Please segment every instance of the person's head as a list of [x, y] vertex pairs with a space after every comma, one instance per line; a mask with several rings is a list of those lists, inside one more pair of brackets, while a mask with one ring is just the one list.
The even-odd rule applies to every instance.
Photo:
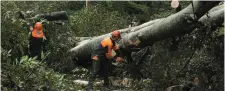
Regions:
[[36, 22], [38, 23], [35, 23], [34, 29], [39, 30], [39, 31], [42, 30], [42, 26], [41, 22]]
[[111, 34], [113, 42], [114, 41], [116, 41], [120, 39], [121, 38], [120, 31], [118, 30], [113, 31]]

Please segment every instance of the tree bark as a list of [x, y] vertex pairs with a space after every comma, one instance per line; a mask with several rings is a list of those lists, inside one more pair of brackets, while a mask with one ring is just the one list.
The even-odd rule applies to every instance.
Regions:
[[[69, 50], [69, 52], [73, 55], [74, 55], [75, 58], [73, 59], [75, 60], [79, 63], [82, 62], [80, 63], [87, 61], [85, 62], [89, 62], [91, 60], [90, 58], [91, 54], [96, 47], [97, 47], [99, 42], [103, 39], [108, 36], [110, 36], [110, 33], [106, 34], [103, 35], [99, 36], [98, 36], [91, 38], [87, 39], [77, 43], [77, 46]], [[137, 31], [142, 28], [153, 25], [154, 23], [159, 21], [160, 20], [162, 19], [155, 19], [157, 20], [153, 20], [145, 23], [141, 25], [128, 28], [118, 30], [121, 32], [121, 36], [125, 36], [127, 34], [131, 32]], [[78, 39], [77, 38], [76, 36], [75, 38], [71, 38], [74, 40]], [[83, 38], [82, 36], [81, 38]]]
[[209, 10], [214, 6], [220, 2], [204, 2], [206, 1], [195, 2], [194, 0], [193, 4], [193, 8], [191, 4], [187, 7], [181, 11], [177, 13], [167, 17], [168, 18], [163, 19], [151, 26], [146, 27], [139, 30], [140, 31], [133, 32], [125, 36], [124, 37], [120, 42], [121, 47], [125, 49], [131, 45], [128, 41], [132, 40], [133, 41], [139, 41], [141, 42], [137, 45], [144, 46], [151, 45], [156, 42], [173, 36], [177, 36], [189, 33], [194, 29], [197, 22], [195, 22]]
[[40, 14], [34, 15], [36, 16], [28, 19], [34, 20], [38, 20], [42, 18], [48, 20], [49, 21], [62, 20], [68, 20], [68, 16], [66, 11], [62, 11], [58, 12], [54, 12], [45, 14]]
[[[189, 6], [177, 13], [167, 17], [168, 18], [164, 18], [151, 21], [136, 27], [123, 29], [119, 30], [122, 32], [122, 38], [119, 43], [118, 43], [122, 51], [125, 52], [131, 47], [143, 47], [151, 45], [158, 41], [174, 36], [179, 36], [184, 34], [189, 33], [195, 29], [198, 22], [197, 21], [208, 11], [220, 2], [199, 1], [197, 1], [199, 2], [193, 1], [193, 7], [191, 3]], [[90, 62], [91, 58], [90, 59], [91, 54], [101, 40], [107, 36], [111, 35], [110, 34], [106, 34], [87, 40], [85, 40], [81, 42], [79, 42], [77, 46], [71, 49], [70, 48], [70, 53], [75, 56], [75, 61], [82, 62]]]
[[206, 25], [213, 25], [211, 24], [218, 26], [216, 27], [221, 27], [222, 23], [223, 25], [224, 19], [224, 7], [220, 7], [224, 5], [219, 5], [221, 6], [215, 7], [215, 10], [214, 8], [209, 11], [209, 13], [200, 18], [199, 21], [200, 22]]

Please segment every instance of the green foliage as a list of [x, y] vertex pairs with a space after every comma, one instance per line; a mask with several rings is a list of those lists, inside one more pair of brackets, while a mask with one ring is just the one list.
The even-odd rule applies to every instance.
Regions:
[[80, 36], [90, 37], [91, 36], [96, 36], [102, 34], [107, 33], [111, 31], [116, 29], [120, 29], [128, 26], [128, 23], [125, 17], [120, 14], [116, 11], [110, 12], [105, 9], [106, 8], [99, 5], [94, 5], [96, 6], [89, 6], [88, 8], [84, 8], [78, 11], [72, 13], [70, 17], [70, 23], [71, 27], [75, 34], [75, 35]]
[[[11, 48], [12, 52], [12, 57], [16, 58], [16, 57], [24, 55], [28, 52], [28, 40], [29, 34], [28, 36], [28, 31], [25, 30], [23, 26], [23, 22], [22, 24], [21, 21], [19, 21], [12, 17], [14, 14], [14, 13], [9, 11], [5, 13], [3, 13], [3, 16], [1, 20], [5, 23], [2, 23], [1, 30], [2, 38], [1, 36], [2, 48], [5, 49], [10, 50]], [[13, 26], [15, 27], [12, 27]]]
[[24, 56], [19, 60], [13, 61], [13, 63], [11, 64], [3, 62], [2, 64], [4, 64], [2, 67], [2, 77], [1, 75], [2, 81], [2, 90], [24, 90], [28, 91], [41, 90], [64, 90], [68, 91], [71, 90], [75, 90], [80, 89], [80, 88], [76, 86], [68, 76], [69, 75], [63, 74], [61, 74], [57, 72], [53, 71], [53, 69], [47, 68], [46, 63], [35, 60], [37, 58], [29, 58], [28, 56]]
[[[77, 79], [87, 79], [88, 75], [87, 69], [79, 67], [75, 67], [72, 62], [70, 56], [67, 52], [70, 48], [74, 47], [74, 43], [69, 42], [67, 38], [74, 37], [82, 37], [86, 36], [89, 37], [96, 36], [107, 33], [113, 30], [126, 28], [133, 19], [138, 22], [142, 21], [142, 23], [149, 20], [166, 17], [176, 12], [170, 6], [170, 2], [158, 1], [160, 2], [143, 1], [128, 1], [117, 2], [111, 1], [94, 2], [89, 2], [89, 6], [86, 7], [84, 1], [66, 1], [62, 2], [56, 1], [49, 1], [45, 2], [35, 1], [2, 1], [1, 8], [1, 31], [2, 71], [2, 90], [25, 90], [29, 91], [38, 90], [56, 90], [75, 91], [81, 88], [72, 82], [72, 80]], [[140, 71], [142, 78], [150, 78], [142, 82], [137, 80], [134, 85], [134, 88], [129, 89], [136, 90], [145, 88], [149, 88], [153, 91], [160, 91], [171, 85], [177, 84], [181, 84], [197, 76], [200, 80], [201, 88], [205, 90], [210, 90], [217, 91], [222, 89], [223, 79], [224, 79], [223, 74], [223, 51], [224, 43], [223, 41], [224, 31], [223, 27], [216, 30], [209, 30], [215, 32], [196, 32], [179, 37], [170, 38], [163, 41], [158, 42], [152, 46], [152, 54], [148, 55], [140, 66]], [[28, 49], [29, 45], [28, 43], [29, 33], [27, 24], [24, 20], [18, 19], [16, 11], [33, 11], [33, 13], [28, 16], [31, 17], [38, 14], [60, 11], [67, 11], [69, 15], [69, 21], [64, 21], [44, 22], [44, 31], [47, 39], [44, 46], [43, 55], [50, 53], [43, 62], [39, 62], [33, 58], [23, 55], [29, 55]], [[118, 74], [115, 76], [130, 76], [130, 74], [125, 74], [129, 69], [120, 69], [120, 72], [124, 75]], [[187, 6], [191, 2], [180, 2], [183, 8]], [[70, 72], [72, 74], [63, 74], [58, 72], [66, 73]], [[188, 62], [188, 67], [184, 66]], [[211, 90], [207, 88], [211, 86]], [[181, 70], [184, 67], [185, 70]]]
[[87, 69], [80, 67], [76, 67], [76, 68], [72, 70], [73, 75], [74, 73], [73, 78], [76, 79], [88, 79], [88, 76], [89, 74]]
[[[2, 36], [2, 48], [6, 50], [12, 50], [11, 57], [12, 60], [22, 57], [22, 55], [29, 55], [29, 49], [28, 51], [29, 45], [29, 39], [30, 35], [29, 30], [29, 26], [25, 20], [20, 19], [16, 16], [19, 15], [15, 12], [20, 11], [33, 11], [33, 15], [32, 13], [31, 16], [27, 16], [26, 18], [29, 18], [36, 14], [39, 14], [53, 12], [57, 11], [66, 10], [68, 2], [52, 2], [54, 1], [49, 2], [45, 2], [27, 1], [4, 1], [2, 5], [2, 16], [4, 17], [1, 17], [2, 22], [4, 22], [1, 27], [2, 31], [1, 30]], [[60, 21], [48, 22], [48, 21], [43, 23], [44, 32], [47, 39], [44, 43], [44, 54], [46, 54], [46, 52], [50, 52], [50, 56], [49, 56], [45, 59], [51, 59], [47, 62], [50, 64], [58, 64], [60, 61], [63, 66], [66, 63], [61, 61], [62, 55], [64, 55], [67, 50], [72, 47], [72, 46], [71, 42], [68, 42], [68, 37], [73, 36], [70, 34], [72, 34], [70, 29], [68, 25], [69, 25], [67, 21]]]
[[67, 6], [68, 2], [64, 2], [52, 1], [45, 2], [35, 1], [2, 1], [2, 8], [3, 10], [12, 11], [19, 11], [17, 10], [26, 11], [32, 11], [36, 13], [36, 14], [41, 13], [47, 13], [57, 11], [61, 11], [67, 9]]

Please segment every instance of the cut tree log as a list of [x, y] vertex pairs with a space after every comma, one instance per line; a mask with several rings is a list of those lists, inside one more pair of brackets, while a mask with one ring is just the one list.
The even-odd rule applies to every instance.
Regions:
[[68, 15], [66, 11], [62, 11], [54, 12], [43, 14], [38, 14], [33, 17], [26, 17], [33, 11], [27, 11], [27, 13], [26, 13], [22, 11], [18, 11], [17, 14], [18, 17], [16, 18], [26, 19], [31, 20], [35, 20], [36, 21], [41, 19], [45, 19], [49, 21], [64, 20], [68, 20]]
[[68, 16], [66, 11], [58, 11], [60, 12], [55, 12], [44, 14], [40, 14], [34, 15], [36, 16], [28, 19], [34, 20], [38, 20], [42, 18], [48, 20], [49, 21], [62, 20], [68, 20]]
[[[144, 25], [136, 26], [137, 30], [133, 31], [130, 31], [131, 28], [121, 29], [122, 34], [122, 38], [119, 42], [118, 44], [122, 51], [122, 52], [126, 52], [131, 47], [143, 47], [151, 45], [158, 41], [174, 36], [180, 36], [191, 32], [197, 27], [199, 19], [212, 8], [220, 2], [218, 1], [213, 1], [215, 2], [209, 1], [193, 1], [193, 7], [191, 3], [189, 6], [177, 13], [169, 16], [166, 18], [161, 19], [157, 20], [153, 20], [155, 21], [154, 23], [146, 24], [147, 26]], [[101, 40], [107, 36], [111, 35], [109, 34], [103, 34], [105, 35], [98, 36], [93, 38], [89, 40], [85, 40], [81, 42], [79, 42], [77, 46], [71, 49], [70, 48], [70, 53], [75, 56], [74, 62], [75, 61], [78, 63], [87, 64], [84, 62], [91, 62], [91, 57], [90, 59], [91, 54]], [[145, 27], [140, 27], [140, 26], [144, 26]], [[126, 56], [128, 55], [123, 55]]]

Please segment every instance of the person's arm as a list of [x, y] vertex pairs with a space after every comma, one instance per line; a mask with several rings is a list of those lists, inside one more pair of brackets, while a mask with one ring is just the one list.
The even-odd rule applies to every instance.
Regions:
[[106, 54], [106, 56], [108, 59], [112, 59], [113, 58], [112, 53], [112, 45], [110, 43], [108, 46], [108, 50]]
[[32, 32], [34, 28], [32, 27], [34, 26], [30, 26], [29, 28], [31, 32]]
[[119, 56], [120, 56], [119, 48], [116, 44], [113, 48], [113, 49], [115, 52], [116, 53], [115, 58]]
[[114, 61], [118, 62], [122, 62], [124, 60], [120, 57], [121, 55], [119, 49], [119, 48], [116, 44], [113, 48], [113, 49], [116, 53], [115, 58], [114, 56]]

